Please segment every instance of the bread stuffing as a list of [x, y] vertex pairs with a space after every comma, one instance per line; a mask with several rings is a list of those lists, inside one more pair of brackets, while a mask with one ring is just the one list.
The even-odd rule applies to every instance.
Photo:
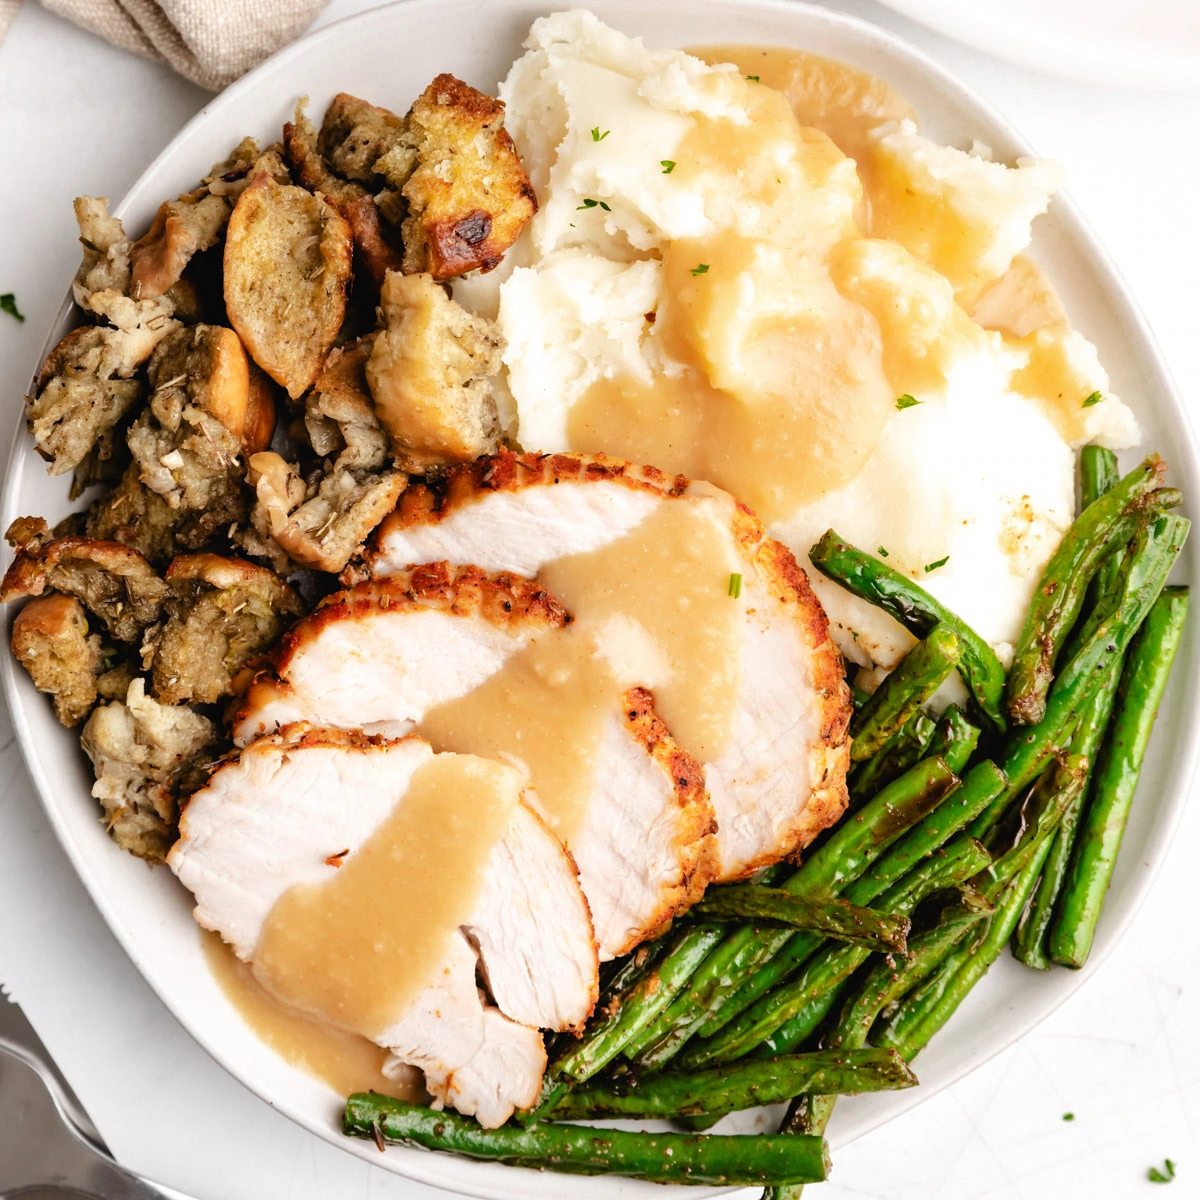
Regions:
[[18, 613], [13, 623], [11, 642], [13, 653], [28, 672], [36, 687], [52, 697], [56, 716], [66, 726], [74, 726], [89, 713], [97, 698], [97, 680], [102, 664], [101, 638], [89, 630], [86, 612], [78, 599], [61, 593], [51, 593], [29, 601]]
[[337, 336], [345, 314], [347, 286], [351, 275], [352, 240], [349, 225], [324, 198], [296, 185], [280, 184], [264, 173], [256, 176], [239, 198], [230, 220], [224, 251], [225, 299], [230, 321], [255, 362], [296, 400], [311, 386]]
[[289, 619], [299, 616], [303, 608], [297, 594], [267, 567], [209, 553], [177, 556], [164, 575], [169, 591], [164, 603], [165, 620], [147, 633], [141, 648], [142, 665], [151, 672], [154, 695], [167, 704], [191, 703], [212, 704], [231, 694], [234, 677], [249, 659], [271, 646]]
[[82, 731], [81, 742], [92, 763], [97, 777], [91, 793], [101, 804], [105, 822], [118, 845], [148, 862], [162, 862], [175, 839], [180, 800], [203, 781], [206, 758], [216, 747], [219, 732], [212, 721], [187, 706], [162, 705], [147, 694], [145, 680], [139, 676], [130, 682], [124, 699], [100, 705], [92, 713]]
[[490, 380], [500, 366], [500, 339], [491, 321], [467, 311], [449, 297], [429, 274], [406, 275], [389, 273], [380, 298], [384, 327], [376, 337], [366, 367], [366, 376], [380, 421], [390, 434], [398, 463], [412, 473], [423, 473], [428, 467], [464, 462], [495, 451], [499, 446], [500, 424]]
[[[6, 535], [16, 554], [0, 586], [0, 600], [24, 603], [10, 627], [13, 654], [67, 726], [83, 726], [106, 824], [119, 844], [156, 862], [173, 840], [179, 804], [231, 742], [225, 711], [287, 628], [329, 590], [403, 495], [411, 471], [425, 473], [499, 445], [488, 376], [500, 367], [491, 323], [462, 311], [425, 274], [406, 285], [402, 271], [428, 250], [405, 245], [405, 183], [433, 153], [435, 133], [421, 126], [421, 104], [404, 117], [343, 92], [332, 99], [318, 129], [299, 100], [277, 141], [246, 136], [187, 189], [161, 201], [147, 228], [129, 230], [104, 197], [82, 196], [74, 204], [82, 256], [72, 284], [75, 323], [46, 357], [24, 401], [28, 428], [51, 476], [71, 476], [70, 500], [83, 503], [53, 528], [39, 516], [16, 519]], [[456, 136], [482, 139], [461, 162], [477, 178], [482, 159], [496, 153], [496, 177], [521, 175], [494, 123]], [[498, 115], [495, 103], [460, 85], [456, 101]], [[367, 379], [372, 356], [378, 397]]]

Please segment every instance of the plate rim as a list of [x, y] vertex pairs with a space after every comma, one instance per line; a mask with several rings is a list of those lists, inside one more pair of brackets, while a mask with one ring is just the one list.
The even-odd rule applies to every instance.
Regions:
[[[189, 1037], [232, 1078], [301, 1127], [362, 1160], [418, 1182], [482, 1197], [525, 1196], [519, 1186], [526, 1173], [509, 1170], [514, 1187], [504, 1190], [488, 1185], [488, 1174], [497, 1164], [455, 1160], [479, 1171], [479, 1180], [447, 1179], [433, 1156], [416, 1151], [381, 1158], [369, 1154], [366, 1145], [343, 1135], [256, 1083], [218, 1042], [195, 1028], [156, 985], [157, 966], [151, 965], [90, 867], [90, 857], [75, 842], [66, 817], [52, 799], [53, 789], [34, 754], [32, 731], [15, 659], [7, 652], [0, 654], [0, 678], [22, 759], [60, 847], [127, 958]], [[1148, 869], [1138, 874], [1126, 901], [1083, 971], [1065, 973], [1024, 1027], [1005, 1033], [950, 1078], [920, 1090], [919, 1104], [966, 1077], [1037, 1027], [1081, 988], [1121, 942], [1149, 894], [1169, 854], [1200, 765], [1200, 717], [1187, 717], [1176, 751], [1182, 751], [1182, 769], [1176, 768], [1177, 787], [1165, 799], [1147, 842]], [[980, 110], [1007, 137], [1019, 154], [1034, 154], [1033, 148], [1005, 116], [952, 71], [905, 38], [867, 20], [803, 0], [707, 0], [715, 6], [731, 10], [768, 11], [796, 20], [798, 39], [805, 23], [842, 31], [887, 54], [899, 55], [932, 76], [957, 111]], [[1162, 390], [1161, 404], [1182, 436], [1172, 450], [1172, 460], [1186, 460], [1188, 473], [1200, 480], [1200, 454], [1195, 429], [1156, 338], [1136, 298], [1093, 229], [1064, 188], [1053, 201], [1085, 247], [1089, 260], [1105, 278], [1120, 309], [1117, 318], [1140, 342]], [[190, 118], [138, 175], [112, 211], [122, 216], [143, 186], [189, 140], [193, 129], [257, 84], [259, 79], [324, 41], [341, 37], [346, 27], [395, 20], [391, 14], [405, 8], [450, 8], [439, 0], [391, 0], [386, 4], [342, 17], [293, 41], [212, 99]], [[22, 411], [17, 411], [0, 500], [0, 514], [14, 513], [29, 447]], [[66, 297], [49, 328], [39, 364], [60, 337], [74, 305], [69, 285]], [[854, 1133], [853, 1141], [901, 1114], [885, 1114]], [[0, 547], [0, 563], [6, 566], [13, 552]], [[695, 1195], [731, 1194], [726, 1190], [700, 1189]], [[502, 6], [517, 8], [523, 0], [494, 0]], [[558, 11], [558, 5], [538, 5], [540, 12]], [[1200, 663], [1199, 643], [1192, 656]]]

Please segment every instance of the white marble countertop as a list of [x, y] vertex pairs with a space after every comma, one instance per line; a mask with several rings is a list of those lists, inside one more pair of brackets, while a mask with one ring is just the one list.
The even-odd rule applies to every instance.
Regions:
[[[1200, 1196], [1200, 938], [1179, 928], [1195, 904], [1195, 864], [1200, 857], [1200, 810], [1185, 819], [1165, 868], [1125, 940], [1087, 986], [1038, 1029], [976, 1073], [837, 1155], [834, 1182], [810, 1190], [814, 1200], [1075, 1200], [1111, 1200], [1158, 1192], [1146, 1170], [1170, 1156], [1180, 1172], [1168, 1195]], [[24, 1007], [120, 1159], [201, 1200], [404, 1200], [445, 1195], [363, 1166], [294, 1126], [230, 1079], [191, 1042], [120, 952], [53, 839], [13, 741], [8, 715], [0, 713], [0, 978]], [[27, 3], [0, 48], [0, 292], [15, 292], [27, 322], [0, 316], [0, 386], [8, 429], [77, 259], [70, 200], [81, 191], [119, 196], [206, 96], [164, 69], [120, 53]], [[1200, 189], [1200, 96], [1175, 97], [1064, 83], [957, 46], [866, 0], [833, 4], [899, 32], [932, 53], [1004, 112], [1043, 154], [1063, 161], [1071, 191], [1141, 301], [1185, 397], [1200, 397], [1200, 336], [1197, 332], [1200, 239], [1194, 214]], [[322, 23], [369, 6], [369, 0], [333, 0]]]

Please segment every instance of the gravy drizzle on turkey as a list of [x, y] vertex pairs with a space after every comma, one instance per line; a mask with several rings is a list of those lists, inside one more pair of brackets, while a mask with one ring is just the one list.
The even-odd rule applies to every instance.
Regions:
[[294, 1006], [348, 1031], [377, 1039], [432, 976], [455, 932], [467, 922], [479, 899], [485, 869], [518, 800], [514, 772], [498, 763], [465, 755], [435, 757], [418, 768], [407, 790], [372, 836], [340, 865], [332, 877], [313, 884], [296, 884], [283, 893], [271, 908], [254, 951], [255, 974], [269, 991]]
[[435, 708], [417, 726], [436, 749], [492, 755], [519, 761], [527, 771], [549, 823], [568, 843], [582, 822], [592, 786], [603, 727], [629, 686], [651, 687], [657, 708], [681, 746], [705, 762], [717, 757], [730, 737], [738, 680], [742, 605], [730, 596], [729, 581], [739, 565], [730, 535], [690, 505], [666, 502], [629, 533], [599, 550], [558, 559], [542, 568], [538, 580], [575, 618], [568, 626], [546, 632], [472, 692]]

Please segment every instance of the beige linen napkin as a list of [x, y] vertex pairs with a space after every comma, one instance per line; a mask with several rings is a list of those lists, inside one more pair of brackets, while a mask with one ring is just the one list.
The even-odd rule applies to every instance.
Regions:
[[20, 4], [20, 0], [0, 0], [0, 42], [2, 42], [8, 27], [16, 13]]
[[[121, 48], [164, 63], [195, 83], [213, 91], [223, 88], [298, 36], [324, 6], [327, 0], [41, 0], [45, 7]], [[4, 13], [6, 6], [16, 7], [14, 0], [0, 0], [0, 38], [5, 24]]]

